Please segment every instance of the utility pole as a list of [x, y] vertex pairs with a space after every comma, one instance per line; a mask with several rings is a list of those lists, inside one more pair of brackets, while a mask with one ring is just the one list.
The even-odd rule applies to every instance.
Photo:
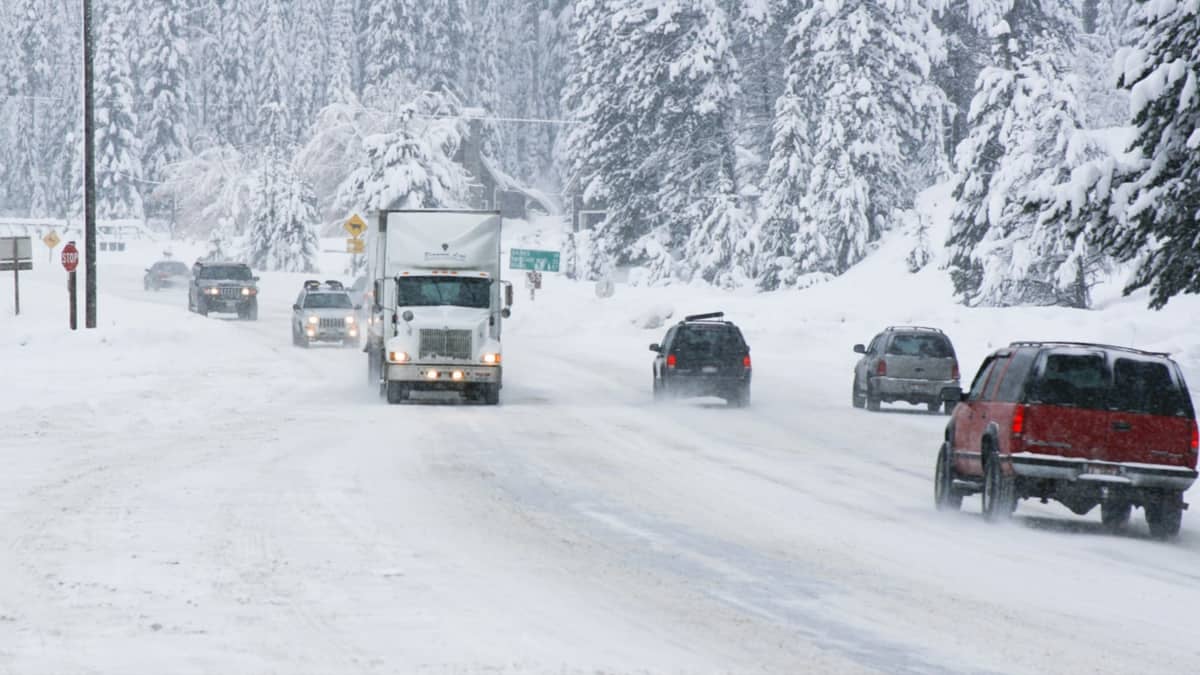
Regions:
[[94, 53], [92, 0], [83, 0], [84, 88], [84, 218], [85, 240], [85, 328], [95, 328], [97, 324], [96, 287], [96, 198], [95, 191], [93, 69]]

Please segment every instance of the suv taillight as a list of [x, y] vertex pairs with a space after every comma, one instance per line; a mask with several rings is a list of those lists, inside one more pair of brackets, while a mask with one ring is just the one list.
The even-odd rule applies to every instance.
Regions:
[[666, 360], [666, 364], [668, 368], [675, 368], [677, 364], [677, 359], [676, 355], [672, 353], [667, 355]]
[[743, 359], [743, 366], [747, 369], [751, 368], [752, 363], [750, 355], [746, 354]]
[[1191, 440], [1191, 450], [1193, 455], [1200, 453], [1200, 429], [1198, 429], [1197, 422], [1193, 420], [1193, 426]]
[[1012, 420], [1011, 429], [1011, 433], [1014, 435], [1020, 435], [1024, 432], [1027, 410], [1027, 406], [1020, 405], [1015, 408]]
[[886, 361], [881, 359], [877, 364], [876, 371], [876, 376], [887, 376], [887, 366]]
[[952, 375], [951, 379], [956, 380], [960, 379], [960, 371], [958, 362], [954, 361], [952, 365], [952, 371], [951, 375]]

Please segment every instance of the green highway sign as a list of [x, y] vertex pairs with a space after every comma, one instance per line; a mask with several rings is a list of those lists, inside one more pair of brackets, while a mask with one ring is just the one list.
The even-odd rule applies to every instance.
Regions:
[[548, 251], [513, 248], [510, 252], [510, 269], [530, 270], [548, 272], [558, 272], [560, 263], [560, 253], [556, 251]]

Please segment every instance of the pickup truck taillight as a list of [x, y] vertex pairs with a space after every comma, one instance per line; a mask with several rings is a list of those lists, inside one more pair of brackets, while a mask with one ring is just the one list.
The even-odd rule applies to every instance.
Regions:
[[960, 371], [958, 361], [953, 361], [952, 368], [951, 379], [956, 380], [960, 379]]
[[1020, 405], [1015, 408], [1011, 425], [1011, 433], [1014, 435], [1020, 435], [1024, 432], [1027, 410], [1028, 406]]
[[666, 364], [668, 368], [675, 368], [677, 364], [677, 359], [676, 355], [672, 353], [667, 355], [666, 360]]
[[881, 359], [877, 364], [876, 369], [876, 376], [887, 376], [887, 366], [886, 361]]

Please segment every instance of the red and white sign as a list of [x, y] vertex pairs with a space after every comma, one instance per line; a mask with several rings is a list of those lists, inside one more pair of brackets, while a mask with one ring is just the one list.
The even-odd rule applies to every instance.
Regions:
[[61, 255], [62, 263], [67, 272], [74, 272], [78, 266], [79, 258], [79, 253], [74, 242], [70, 241], [63, 247]]

